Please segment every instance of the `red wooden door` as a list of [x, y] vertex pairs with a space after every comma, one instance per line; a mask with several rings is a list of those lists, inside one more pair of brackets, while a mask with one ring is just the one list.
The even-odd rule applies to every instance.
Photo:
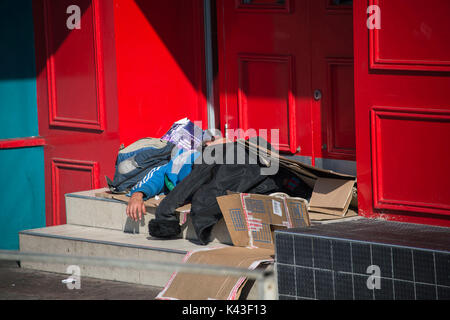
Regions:
[[[449, 150], [450, 132], [450, 35], [450, 22], [448, 15], [450, 4], [448, 0], [423, 1], [411, 0], [406, 3], [400, 0], [355, 1], [354, 27], [355, 31], [355, 96], [357, 141], [358, 193], [360, 214], [397, 220], [450, 226], [450, 154]], [[381, 29], [374, 28], [375, 14], [379, 14]], [[377, 5], [371, 9], [367, 15], [368, 5]]]
[[[352, 24], [352, 6], [333, 5], [333, 0], [237, 0], [233, 1], [219, 0], [217, 8], [218, 26], [221, 129], [225, 130], [225, 124], [230, 129], [279, 129], [279, 148], [282, 152], [303, 156], [305, 161], [315, 163], [316, 158], [329, 158], [354, 160], [353, 75]], [[321, 98], [314, 101], [314, 92], [316, 88], [321, 94]]]
[[[119, 145], [114, 58], [114, 43], [112, 5], [100, 0], [43, 0], [34, 2], [35, 34], [36, 42], [39, 133], [45, 140], [44, 156], [45, 160], [46, 194], [46, 217], [48, 225], [62, 224], [66, 223], [64, 194], [72, 192], [97, 188], [104, 185], [104, 175], [112, 175], [115, 157]], [[74, 11], [68, 9], [72, 5], [78, 6], [81, 20], [78, 28], [73, 29], [68, 27], [68, 19], [75, 19]]]

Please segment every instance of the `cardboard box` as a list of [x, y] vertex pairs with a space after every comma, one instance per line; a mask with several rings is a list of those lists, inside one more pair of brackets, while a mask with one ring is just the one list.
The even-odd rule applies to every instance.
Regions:
[[254, 247], [270, 249], [274, 249], [274, 240], [273, 233], [276, 228], [292, 228], [311, 225], [310, 224], [306, 200], [298, 198], [286, 198], [276, 197], [254, 194], [246, 194], [245, 193], [228, 195], [217, 198], [220, 208], [228, 229], [232, 241], [235, 246], [244, 247]]
[[[185, 263], [216, 265], [254, 269], [264, 264], [273, 263], [274, 253], [274, 231], [278, 229], [310, 226], [310, 212], [308, 212], [308, 202], [300, 198], [272, 196], [240, 193], [232, 193], [217, 198], [218, 203], [234, 246], [215, 249], [203, 249], [188, 253], [184, 259]], [[171, 299], [202, 300], [211, 299], [232, 300], [239, 299], [242, 289], [247, 282], [245, 277], [205, 275], [179, 272], [181, 273], [174, 273], [165, 287], [156, 298], [159, 299]], [[354, 179], [344, 179], [322, 178], [317, 177], [313, 181], [315, 186], [312, 198], [318, 209], [329, 209], [332, 214], [311, 212], [311, 216], [319, 220], [338, 219], [342, 217], [342, 212], [346, 212], [354, 183]]]
[[[310, 226], [306, 200], [298, 198], [287, 198], [254, 194], [235, 193], [216, 198], [221, 210], [234, 246], [214, 249], [203, 249], [188, 253], [184, 259], [184, 263], [215, 265], [253, 269], [265, 264], [274, 263], [274, 231], [278, 229], [305, 226]], [[203, 274], [181, 273], [174, 273], [165, 287], [156, 298], [159, 299], [187, 299], [191, 300], [206, 299], [222, 299], [234, 300], [239, 298], [242, 290], [247, 281], [246, 277], [204, 275]]]
[[291, 175], [300, 179], [313, 190], [308, 209], [312, 213], [320, 213], [324, 215], [329, 215], [331, 220], [335, 216], [343, 217], [347, 215], [349, 206], [353, 203], [353, 207], [357, 207], [356, 194], [356, 189], [353, 188], [357, 179], [353, 176], [339, 173], [329, 170], [321, 169], [301, 162], [291, 158], [287, 158], [280, 155], [274, 151], [270, 151], [250, 141], [237, 141], [245, 146], [249, 152], [256, 154], [265, 159], [266, 163], [277, 162], [280, 168], [287, 170]]

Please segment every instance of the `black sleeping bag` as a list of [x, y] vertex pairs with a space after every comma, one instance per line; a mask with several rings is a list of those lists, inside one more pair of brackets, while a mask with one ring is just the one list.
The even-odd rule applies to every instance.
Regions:
[[[149, 222], [149, 232], [151, 236], [163, 238], [170, 238], [178, 236], [181, 230], [175, 210], [187, 202], [191, 202], [191, 219], [198, 238], [202, 244], [208, 244], [212, 227], [220, 220], [222, 216], [216, 197], [226, 195], [228, 191], [243, 193], [250, 193], [267, 194], [278, 191], [278, 187], [273, 177], [261, 174], [261, 165], [256, 157], [248, 153], [242, 145], [235, 143], [219, 144], [212, 147], [216, 149], [212, 153], [219, 152], [223, 156], [212, 164], [201, 163], [193, 165], [191, 173], [174, 188], [161, 202], [156, 210], [155, 219]], [[235, 160], [238, 155], [245, 155], [245, 159], [239, 159], [238, 164], [227, 164], [226, 160], [229, 156], [232, 151]]]

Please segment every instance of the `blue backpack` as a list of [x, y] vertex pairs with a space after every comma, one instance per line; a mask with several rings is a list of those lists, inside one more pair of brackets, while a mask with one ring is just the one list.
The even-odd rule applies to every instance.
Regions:
[[155, 138], [143, 138], [133, 143], [125, 148], [122, 146], [119, 151], [116, 159], [114, 179], [111, 182], [110, 178], [106, 177], [107, 184], [111, 192], [116, 193], [128, 193], [134, 185], [135, 185], [145, 177], [149, 171], [156, 167], [164, 165], [170, 161], [172, 149], [176, 146], [173, 143], [163, 140]]

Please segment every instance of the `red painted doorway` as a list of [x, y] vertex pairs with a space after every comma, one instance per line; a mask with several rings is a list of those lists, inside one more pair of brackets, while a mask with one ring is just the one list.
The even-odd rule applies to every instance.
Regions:
[[353, 73], [353, 42], [352, 3], [330, 0], [285, 0], [281, 1], [243, 0], [217, 0], [217, 10], [219, 73], [219, 87], [221, 130], [230, 129], [279, 129], [279, 145], [274, 144], [285, 154], [300, 156], [303, 161], [322, 166], [327, 162], [349, 160], [354, 164], [355, 156], [355, 147]]
[[[113, 22], [113, 10], [112, 3], [99, 0], [41, 0], [33, 2], [37, 67], [37, 85], [39, 133], [45, 140], [44, 153], [45, 169], [46, 219], [47, 225], [66, 224], [65, 203], [65, 193], [94, 189], [104, 185], [104, 175], [114, 175], [114, 163], [119, 145], [114, 45]], [[80, 15], [80, 28], [68, 28], [68, 20], [75, 11], [68, 9], [78, 7]]]

